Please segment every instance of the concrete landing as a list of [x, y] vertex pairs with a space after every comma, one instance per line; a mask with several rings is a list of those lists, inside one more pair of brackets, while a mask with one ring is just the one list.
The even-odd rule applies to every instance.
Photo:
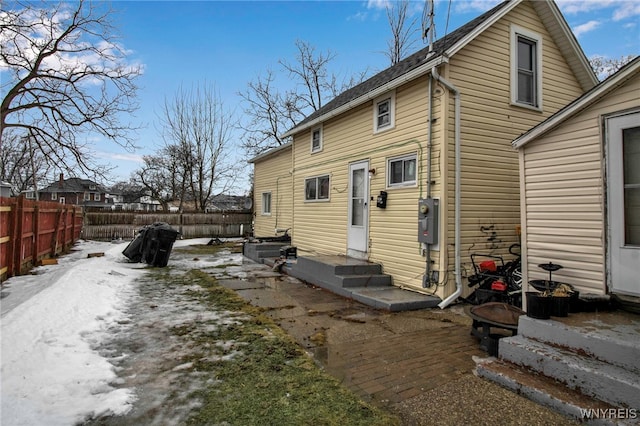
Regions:
[[381, 265], [363, 260], [340, 256], [301, 256], [294, 262], [288, 263], [283, 267], [282, 271], [292, 276], [347, 298], [352, 299], [369, 306], [393, 312], [415, 310], [435, 307], [441, 302], [440, 298], [401, 288], [393, 285], [391, 276], [383, 273]]

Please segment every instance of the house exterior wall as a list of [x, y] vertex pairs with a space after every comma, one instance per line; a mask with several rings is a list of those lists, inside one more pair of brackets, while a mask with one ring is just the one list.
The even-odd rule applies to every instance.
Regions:
[[551, 261], [562, 265], [563, 269], [554, 273], [553, 278], [573, 285], [582, 293], [606, 294], [606, 199], [603, 116], [640, 107], [640, 77], [636, 77], [584, 110], [567, 120], [555, 129], [528, 143], [520, 150], [521, 160], [522, 220], [525, 231], [523, 235], [526, 255], [523, 259], [523, 279], [528, 280], [549, 277], [537, 265]]
[[[470, 256], [473, 252], [504, 256], [506, 261], [512, 258], [508, 251], [510, 245], [520, 241], [515, 227], [520, 225], [519, 174], [518, 155], [510, 145], [513, 139], [553, 114], [584, 92], [549, 34], [528, 2], [524, 2], [473, 40], [462, 50], [453, 56], [447, 69], [447, 78], [455, 84], [461, 94], [461, 252], [463, 271], [474, 274]], [[511, 58], [510, 37], [512, 24], [542, 36], [542, 111], [511, 105]], [[447, 157], [448, 219], [448, 239], [453, 243], [454, 231], [454, 148], [450, 143]], [[446, 269], [453, 270], [453, 245], [449, 244], [449, 264]], [[471, 290], [465, 284], [463, 296]], [[448, 140], [454, 140], [450, 128]], [[489, 71], [486, 63], [492, 63]], [[452, 282], [448, 291], [453, 291]]]
[[[292, 168], [292, 148], [287, 148], [264, 159], [254, 162], [254, 235], [260, 237], [276, 236], [276, 229], [287, 229], [292, 228], [292, 176], [290, 172]], [[262, 194], [266, 192], [271, 193], [271, 214], [263, 214], [263, 200]]]
[[[427, 116], [428, 104], [428, 78], [426, 76], [395, 90], [395, 128], [383, 132], [373, 133], [373, 102], [369, 102], [356, 108], [349, 113], [323, 123], [323, 148], [321, 152], [310, 154], [311, 135], [309, 131], [295, 135], [294, 146], [294, 230], [292, 243], [297, 246], [300, 254], [347, 254], [349, 164], [363, 160], [369, 161], [369, 169], [375, 169], [375, 173], [369, 180], [370, 189], [368, 199], [369, 239], [368, 260], [383, 264], [384, 272], [392, 275], [396, 284], [420, 288], [425, 267], [421, 244], [417, 240], [418, 200], [425, 190], [427, 152], [426, 148], [428, 124]], [[410, 154], [417, 154], [417, 185], [399, 188], [388, 188], [387, 183], [387, 159]], [[305, 178], [330, 174], [330, 192], [328, 201], [305, 201], [304, 190]], [[383, 209], [376, 207], [375, 199], [381, 190], [388, 192], [387, 207]], [[433, 255], [437, 262], [437, 251]]]

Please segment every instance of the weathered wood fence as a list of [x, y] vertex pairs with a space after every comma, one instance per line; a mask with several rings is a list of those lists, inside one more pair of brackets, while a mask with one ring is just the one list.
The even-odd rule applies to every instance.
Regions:
[[229, 211], [217, 213], [169, 213], [165, 214], [151, 213], [116, 212], [91, 212], [85, 213], [85, 220], [82, 234], [82, 238], [95, 240], [132, 239], [143, 226], [159, 222], [166, 222], [181, 233], [180, 238], [223, 237], [241, 237], [251, 230], [252, 215], [250, 211]]
[[51, 202], [28, 200], [23, 197], [0, 198], [0, 280], [26, 272], [33, 266], [38, 265], [43, 259], [53, 257], [68, 251], [80, 237], [83, 220], [81, 207]]

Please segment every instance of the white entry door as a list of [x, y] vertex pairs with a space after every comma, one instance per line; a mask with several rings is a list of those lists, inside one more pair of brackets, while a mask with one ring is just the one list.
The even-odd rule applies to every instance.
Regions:
[[366, 258], [368, 246], [368, 218], [369, 196], [368, 161], [357, 162], [349, 165], [350, 176], [349, 181], [348, 216], [347, 255], [351, 257], [362, 258]]
[[608, 151], [608, 175], [607, 179], [608, 201], [608, 236], [611, 292], [636, 296], [640, 296], [640, 112], [612, 118], [607, 120]]

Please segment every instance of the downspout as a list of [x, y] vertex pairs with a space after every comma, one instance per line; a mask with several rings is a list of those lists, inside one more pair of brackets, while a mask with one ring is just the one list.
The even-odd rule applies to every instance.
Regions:
[[[432, 113], [433, 96], [432, 91], [432, 84], [433, 80], [431, 75], [429, 75], [428, 94], [429, 92], [428, 105], [428, 130], [427, 153], [427, 171], [426, 194], [426, 199], [431, 198], [431, 186], [432, 172], [431, 168], [432, 150], [432, 126], [433, 122]], [[426, 268], [425, 275], [423, 279], [423, 288], [431, 286], [431, 245], [426, 243]]]
[[431, 71], [431, 75], [439, 82], [443, 84], [448, 90], [454, 94], [455, 104], [454, 128], [455, 158], [455, 182], [454, 191], [455, 199], [454, 222], [454, 241], [455, 263], [455, 276], [456, 290], [438, 305], [442, 310], [459, 297], [462, 292], [461, 259], [460, 236], [460, 217], [461, 213], [460, 204], [460, 166], [461, 162], [460, 155], [461, 148], [460, 133], [460, 92], [453, 84], [438, 74], [437, 70], [434, 66]]

